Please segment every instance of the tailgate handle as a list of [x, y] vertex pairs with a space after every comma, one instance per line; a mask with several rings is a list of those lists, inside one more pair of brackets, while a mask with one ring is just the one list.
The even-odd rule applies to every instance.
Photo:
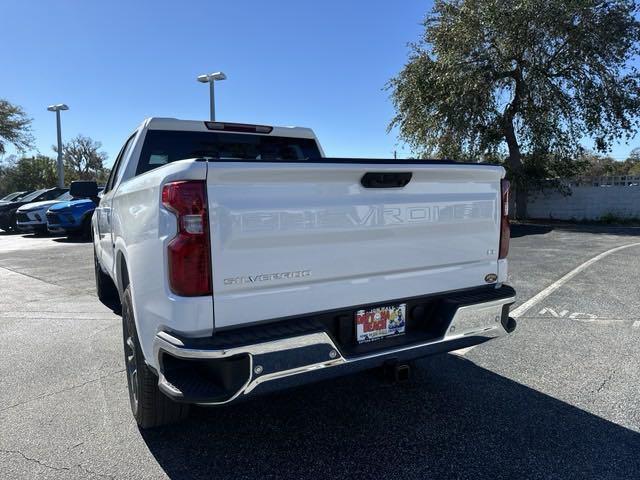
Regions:
[[410, 181], [412, 177], [412, 172], [368, 172], [362, 177], [361, 182], [362, 186], [366, 188], [401, 188], [406, 186]]

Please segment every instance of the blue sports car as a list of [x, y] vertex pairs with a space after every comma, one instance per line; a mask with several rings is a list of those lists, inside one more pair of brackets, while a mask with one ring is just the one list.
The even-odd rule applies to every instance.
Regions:
[[75, 235], [81, 235], [87, 238], [91, 238], [91, 218], [96, 207], [96, 203], [97, 199], [77, 199], [58, 203], [49, 208], [46, 214], [47, 220], [47, 230], [52, 234]]

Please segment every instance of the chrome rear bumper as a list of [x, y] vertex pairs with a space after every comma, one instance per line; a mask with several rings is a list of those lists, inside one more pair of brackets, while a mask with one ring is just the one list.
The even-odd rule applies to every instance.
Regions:
[[[403, 345], [354, 356], [344, 355], [329, 334], [323, 331], [247, 345], [218, 349], [194, 348], [176, 336], [163, 332], [158, 333], [154, 340], [154, 354], [158, 366], [159, 388], [173, 400], [206, 405], [223, 405], [261, 390], [273, 390], [322, 378], [374, 367], [392, 359], [407, 360], [475, 345], [510, 332], [515, 328], [515, 320], [508, 318], [508, 308], [515, 300], [514, 296], [458, 307], [447, 326], [443, 336], [425, 342]], [[198, 378], [192, 377], [195, 367], [214, 372], [222, 388], [201, 388]]]

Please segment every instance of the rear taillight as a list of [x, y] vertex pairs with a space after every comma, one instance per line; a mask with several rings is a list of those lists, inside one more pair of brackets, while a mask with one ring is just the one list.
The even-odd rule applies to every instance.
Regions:
[[169, 284], [172, 291], [178, 295], [185, 296], [197, 296], [208, 295], [212, 293], [211, 280], [211, 266], [206, 192], [206, 185], [204, 181], [178, 181], [165, 184], [162, 191], [162, 203], [167, 209], [176, 214], [178, 229], [177, 235], [168, 243], [168, 266]]
[[509, 212], [509, 198], [510, 182], [505, 179], [501, 179], [501, 224], [500, 235], [499, 260], [507, 257], [509, 250], [510, 235]]

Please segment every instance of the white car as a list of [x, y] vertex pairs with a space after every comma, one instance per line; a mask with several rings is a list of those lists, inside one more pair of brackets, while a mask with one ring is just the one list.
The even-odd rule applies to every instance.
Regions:
[[[412, 359], [471, 346], [512, 331], [516, 322], [508, 314], [516, 293], [506, 282], [509, 229], [507, 216], [508, 190], [503, 167], [441, 161], [326, 158], [311, 129], [155, 118], [140, 124], [121, 149], [93, 219], [97, 292], [104, 302], [121, 300], [126, 367], [132, 412], [143, 429], [179, 420], [187, 414], [189, 404], [222, 405], [257, 394], [383, 365], [402, 377]], [[96, 196], [96, 184], [83, 182], [71, 186], [73, 196]]]
[[69, 201], [73, 199], [72, 195], [67, 191], [56, 198], [52, 200], [40, 201], [26, 204], [18, 208], [16, 214], [16, 226], [21, 232], [28, 233], [36, 233], [43, 234], [47, 232], [47, 220], [46, 213], [49, 208], [57, 203]]

